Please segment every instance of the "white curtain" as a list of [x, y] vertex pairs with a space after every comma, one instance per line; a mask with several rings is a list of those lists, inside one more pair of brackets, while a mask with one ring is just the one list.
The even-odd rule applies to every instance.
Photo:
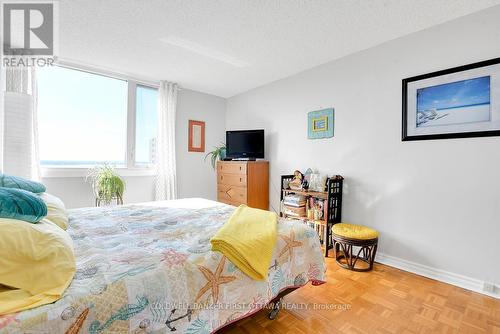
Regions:
[[177, 84], [165, 81], [161, 81], [159, 91], [158, 116], [157, 149], [157, 160], [156, 164], [157, 172], [156, 179], [155, 200], [168, 200], [177, 198], [176, 156], [175, 145], [175, 129], [177, 101], [178, 88]]
[[5, 69], [5, 86], [3, 124], [3, 173], [15, 175], [34, 180], [40, 180], [37, 115], [37, 94], [36, 75], [34, 67], [9, 67]]

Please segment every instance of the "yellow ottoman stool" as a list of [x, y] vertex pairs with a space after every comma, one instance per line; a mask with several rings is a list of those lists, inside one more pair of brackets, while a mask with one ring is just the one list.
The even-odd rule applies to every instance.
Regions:
[[[333, 225], [332, 232], [333, 245], [335, 257], [337, 264], [344, 268], [355, 271], [368, 271], [372, 269], [377, 249], [378, 241], [378, 232], [371, 228], [359, 225], [343, 223], [340, 223]], [[353, 250], [353, 247], [359, 247], [359, 250]]]

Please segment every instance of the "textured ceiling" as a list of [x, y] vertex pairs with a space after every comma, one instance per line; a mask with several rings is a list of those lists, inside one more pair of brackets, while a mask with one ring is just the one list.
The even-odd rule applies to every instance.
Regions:
[[177, 82], [184, 87], [224, 97], [229, 97], [264, 84], [286, 77], [312, 67], [411, 33], [499, 4], [499, 0], [273, 0], [63, 0], [60, 3], [60, 57], [66, 60], [132, 75], [151, 80], [168, 80]]

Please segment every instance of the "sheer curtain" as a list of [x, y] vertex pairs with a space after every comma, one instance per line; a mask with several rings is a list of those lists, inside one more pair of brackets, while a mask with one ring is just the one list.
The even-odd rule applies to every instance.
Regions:
[[161, 80], [159, 90], [158, 119], [157, 147], [158, 157], [156, 165], [157, 171], [156, 179], [155, 200], [166, 200], [175, 199], [177, 195], [176, 158], [175, 143], [175, 128], [178, 88], [177, 84]]
[[40, 180], [38, 140], [37, 113], [37, 96], [36, 73], [34, 67], [7, 67], [5, 70], [5, 86], [3, 124], [3, 172], [9, 174], [15, 175], [35, 180]]

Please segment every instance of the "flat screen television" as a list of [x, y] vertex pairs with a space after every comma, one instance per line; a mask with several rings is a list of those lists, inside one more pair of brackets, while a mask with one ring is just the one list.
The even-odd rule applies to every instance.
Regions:
[[226, 131], [226, 159], [243, 159], [254, 160], [260, 158], [264, 158], [264, 130], [242, 130], [238, 131]]

